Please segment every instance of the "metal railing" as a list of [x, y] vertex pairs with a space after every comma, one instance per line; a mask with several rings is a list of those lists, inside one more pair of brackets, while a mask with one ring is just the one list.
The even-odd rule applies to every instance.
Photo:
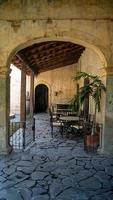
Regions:
[[13, 121], [10, 121], [9, 130], [9, 143], [11, 147], [12, 145], [13, 150], [24, 150], [31, 142], [35, 141], [35, 118], [32, 119], [34, 120], [26, 121], [21, 121], [17, 122]]

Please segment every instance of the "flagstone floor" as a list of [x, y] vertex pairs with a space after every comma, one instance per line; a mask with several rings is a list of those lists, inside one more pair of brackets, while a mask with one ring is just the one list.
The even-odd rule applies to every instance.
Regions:
[[48, 114], [40, 114], [36, 116], [36, 141], [29, 146], [24, 152], [13, 152], [7, 156], [0, 156], [0, 200], [113, 200], [113, 156], [101, 155], [90, 153], [85, 152], [84, 149], [83, 140], [80, 138], [71, 139], [66, 137], [62, 138], [61, 137], [57, 129], [53, 132], [55, 133], [54, 138], [51, 138]]

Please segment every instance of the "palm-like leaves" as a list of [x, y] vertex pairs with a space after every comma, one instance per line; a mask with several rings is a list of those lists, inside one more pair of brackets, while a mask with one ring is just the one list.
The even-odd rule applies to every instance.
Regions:
[[91, 75], [85, 72], [79, 72], [76, 74], [77, 75], [73, 77], [73, 80], [81, 80], [79, 79], [83, 78], [86, 79], [84, 78], [93, 79], [91, 80], [98, 78], [97, 76]]
[[102, 91], [106, 92], [106, 88], [102, 82], [100, 81], [102, 80], [95, 80], [93, 87], [93, 91], [92, 96], [95, 102], [95, 109], [97, 109], [99, 113], [100, 109], [100, 103], [101, 99]]
[[79, 93], [78, 92], [79, 100], [80, 104], [82, 105], [86, 97], [92, 94], [92, 88], [90, 84], [86, 84], [88, 85], [85, 85], [85, 87], [81, 87]]
[[80, 105], [79, 100], [79, 95], [77, 94], [76, 96], [75, 94], [71, 101], [71, 106], [74, 111], [77, 111], [78, 110]]
[[105, 93], [106, 89], [106, 88], [100, 79], [100, 77], [98, 76], [91, 75], [85, 72], [78, 72], [74, 78], [72, 79], [76, 80], [80, 80], [81, 78], [85, 79], [87, 78], [89, 79], [89, 83], [84, 85], [85, 86], [81, 87], [77, 95], [76, 96], [75, 102], [77, 98], [77, 100], [81, 106], [83, 104], [85, 99], [87, 96], [91, 96], [93, 99], [95, 103], [95, 114], [96, 116], [96, 111], [97, 109], [99, 113], [100, 109], [100, 106], [101, 94], [103, 90]]

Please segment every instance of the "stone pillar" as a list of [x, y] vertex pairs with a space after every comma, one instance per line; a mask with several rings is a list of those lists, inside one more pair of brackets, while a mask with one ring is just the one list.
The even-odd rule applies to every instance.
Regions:
[[107, 88], [106, 95], [105, 112], [105, 116], [104, 127], [102, 139], [102, 147], [101, 151], [105, 153], [113, 153], [113, 67], [110, 67], [106, 68], [106, 84]]
[[10, 116], [9, 118], [10, 112], [10, 94], [9, 96], [10, 88], [10, 80], [8, 72], [7, 74], [7, 69], [5, 68], [0, 68], [0, 154], [6, 154], [10, 152], [11, 150], [11, 148], [9, 144], [9, 122]]
[[26, 121], [26, 74], [25, 69], [21, 69], [21, 87], [20, 102], [20, 121]]
[[32, 118], [33, 117], [34, 107], [34, 74], [35, 73], [31, 72], [30, 79], [30, 117]]
[[30, 98], [29, 91], [27, 91], [26, 96], [26, 115], [28, 115], [29, 117], [30, 111]]

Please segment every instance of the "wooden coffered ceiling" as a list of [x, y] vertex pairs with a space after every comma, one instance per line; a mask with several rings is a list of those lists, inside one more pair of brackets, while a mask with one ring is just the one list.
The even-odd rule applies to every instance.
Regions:
[[50, 70], [56, 69], [57, 68], [62, 67], [76, 63], [77, 63], [82, 53], [85, 49], [83, 46], [69, 42], [57, 41], [49, 41], [47, 42], [37, 43], [23, 49], [18, 52], [12, 59], [12, 63], [19, 68], [25, 67], [28, 74], [32, 70], [36, 74]]

